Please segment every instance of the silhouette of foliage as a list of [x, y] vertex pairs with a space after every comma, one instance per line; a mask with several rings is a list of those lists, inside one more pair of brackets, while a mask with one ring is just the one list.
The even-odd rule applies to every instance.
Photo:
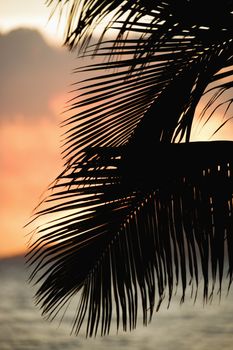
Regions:
[[[28, 253], [28, 263], [34, 267], [30, 278], [40, 284], [36, 294], [37, 302], [49, 318], [53, 318], [78, 293], [78, 306], [72, 330], [77, 334], [85, 321], [87, 336], [97, 335], [98, 330], [103, 336], [109, 332], [113, 313], [116, 317], [117, 329], [130, 330], [136, 328], [139, 305], [142, 311], [144, 324], [148, 323], [164, 299], [171, 300], [176, 286], [181, 287], [183, 301], [189, 284], [195, 298], [200, 282], [203, 277], [203, 301], [212, 297], [217, 283], [220, 293], [226, 270], [230, 288], [233, 272], [233, 161], [232, 157], [233, 145], [232, 141], [190, 142], [190, 134], [197, 105], [202, 97], [212, 93], [202, 113], [212, 115], [211, 107], [217, 101], [217, 107], [226, 103], [226, 115], [232, 105], [232, 98], [222, 99], [224, 92], [228, 97], [233, 85], [232, 77], [233, 51], [233, 1], [207, 2], [205, 8], [199, 0], [166, 1], [156, 0], [121, 1], [117, 0], [49, 0], [48, 5], [61, 12], [61, 16], [67, 14], [67, 26], [65, 30], [65, 44], [72, 50], [78, 50], [80, 57], [94, 56], [97, 60], [92, 65], [79, 67], [75, 73], [89, 72], [94, 75], [78, 82], [77, 88], [78, 96], [71, 101], [70, 110], [75, 113], [64, 121], [66, 136], [63, 153], [66, 162], [63, 170], [51, 187], [52, 191], [37, 210], [35, 220], [43, 216], [52, 216], [51, 220], [37, 229], [37, 236], [31, 244]], [[105, 17], [110, 18], [97, 41], [93, 43], [95, 28]], [[112, 39], [106, 39], [106, 33], [115, 28], [116, 34]]]

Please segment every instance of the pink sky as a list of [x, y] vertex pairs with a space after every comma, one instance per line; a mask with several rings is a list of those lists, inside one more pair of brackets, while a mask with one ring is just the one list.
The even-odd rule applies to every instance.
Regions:
[[[61, 148], [61, 136], [62, 131], [59, 125], [61, 114], [64, 110], [66, 101], [70, 98], [68, 94], [70, 80], [69, 71], [74, 60], [69, 55], [68, 50], [51, 48], [35, 31], [25, 30], [18, 30], [12, 34], [3, 34], [0, 38], [0, 46], [5, 48], [6, 58], [2, 56], [1, 61], [3, 65], [1, 74], [2, 80], [0, 91], [0, 194], [1, 198], [0, 205], [0, 257], [17, 254], [25, 252], [28, 238], [29, 229], [22, 228], [29, 220], [35, 206], [39, 203], [40, 197], [62, 169]], [[21, 49], [25, 51], [20, 52], [15, 57], [12, 53], [16, 49]], [[18, 39], [20, 47], [15, 47]], [[35, 55], [35, 46], [37, 50]]]
[[[1, 218], [0, 223], [1, 227], [0, 232], [0, 256], [7, 256], [24, 252], [28, 239], [25, 235], [29, 233], [28, 229], [23, 229], [23, 227], [29, 220], [35, 206], [39, 203], [40, 197], [49, 185], [59, 173], [62, 167], [62, 162], [60, 154], [60, 143], [58, 123], [45, 116], [31, 122], [26, 121], [20, 117], [13, 121], [2, 124], [0, 131], [1, 167], [1, 177], [0, 188], [1, 202], [0, 206]], [[56, 103], [59, 104], [61, 100], [58, 99]]]

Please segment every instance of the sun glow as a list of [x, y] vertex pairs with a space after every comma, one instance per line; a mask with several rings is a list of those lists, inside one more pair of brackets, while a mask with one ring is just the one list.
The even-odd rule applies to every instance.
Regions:
[[195, 114], [194, 121], [191, 134], [191, 141], [207, 141], [226, 140], [233, 141], [233, 122], [231, 114], [224, 116], [224, 113], [216, 112], [208, 119], [209, 113], [205, 116], [201, 117], [202, 107], [204, 106], [198, 105], [197, 110]]
[[6, 256], [24, 251], [27, 239], [25, 237], [27, 232], [22, 228], [29, 220], [34, 208], [39, 202], [42, 195], [49, 185], [59, 173], [62, 166], [62, 162], [59, 151], [59, 140], [56, 123], [47, 117], [41, 118], [30, 123], [19, 117], [17, 121], [5, 123], [1, 125], [0, 138], [0, 148], [6, 152], [1, 152], [1, 182], [0, 186], [1, 200], [0, 206], [1, 218], [1, 235], [0, 256]]

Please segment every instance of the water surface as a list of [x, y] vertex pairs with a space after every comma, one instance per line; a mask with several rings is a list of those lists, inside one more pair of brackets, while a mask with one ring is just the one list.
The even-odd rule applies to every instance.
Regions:
[[155, 314], [150, 326], [144, 327], [139, 323], [135, 331], [127, 333], [120, 332], [117, 336], [113, 330], [109, 336], [103, 337], [98, 336], [93, 339], [86, 339], [82, 332], [78, 337], [70, 334], [71, 327], [70, 322], [72, 316], [69, 311], [66, 317], [59, 327], [59, 322], [50, 322], [43, 319], [40, 310], [34, 305], [32, 287], [27, 282], [28, 273], [25, 267], [23, 257], [0, 260], [0, 350], [72, 350], [76, 349], [91, 350], [156, 350], [233, 350], [233, 289], [226, 298], [224, 293], [219, 304], [217, 296], [211, 305], [203, 306], [201, 300], [197, 300], [195, 306], [187, 296], [187, 301], [181, 305], [175, 298], [168, 310], [165, 303], [159, 312]]

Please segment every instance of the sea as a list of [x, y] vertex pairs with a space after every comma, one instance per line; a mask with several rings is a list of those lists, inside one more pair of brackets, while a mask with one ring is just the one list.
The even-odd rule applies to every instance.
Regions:
[[154, 315], [150, 324], [145, 327], [139, 321], [136, 330], [129, 332], [113, 331], [107, 336], [102, 337], [98, 335], [94, 338], [86, 338], [82, 332], [77, 336], [71, 333], [72, 310], [67, 311], [68, 315], [60, 322], [55, 320], [51, 322], [41, 317], [41, 310], [34, 304], [34, 290], [32, 285], [28, 283], [28, 271], [25, 265], [24, 257], [0, 259], [0, 350], [76, 350], [80, 349], [87, 350], [182, 350], [233, 350], [233, 292], [222, 294], [221, 301], [216, 294], [211, 303], [203, 304], [201, 296], [194, 304], [192, 299], [187, 297], [184, 303], [180, 305], [179, 298], [175, 297], [169, 308], [165, 305]]

